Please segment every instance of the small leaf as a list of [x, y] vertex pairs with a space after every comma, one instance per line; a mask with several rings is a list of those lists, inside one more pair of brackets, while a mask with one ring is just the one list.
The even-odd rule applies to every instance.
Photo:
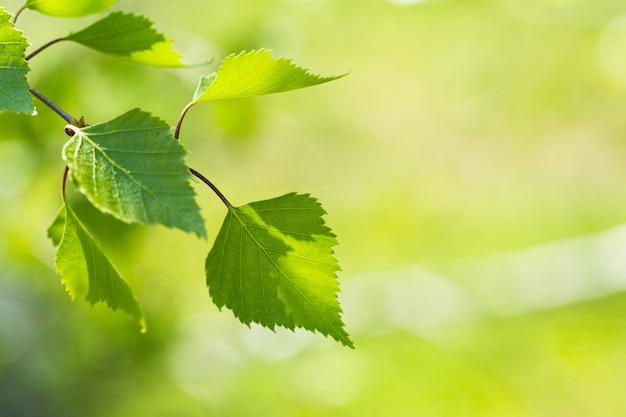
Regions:
[[230, 207], [215, 243], [206, 260], [206, 273], [209, 292], [214, 302], [220, 309], [226, 305], [244, 325], [255, 322], [272, 329], [277, 325], [291, 329], [300, 327], [332, 337], [346, 346], [353, 347], [340, 316], [341, 310], [337, 298], [339, 287], [336, 277], [339, 268], [332, 248], [337, 244], [336, 237], [325, 224], [322, 216], [326, 213], [315, 199], [309, 196], [292, 193], [274, 199], [252, 203], [238, 208]]
[[[59, 214], [48, 231], [54, 244], [58, 246], [55, 260], [56, 268], [71, 298], [75, 299], [79, 296], [83, 296], [92, 305], [98, 302], [104, 302], [113, 310], [122, 310], [139, 323], [144, 332], [146, 328], [146, 322], [141, 308], [130, 288], [112, 263], [69, 207], [65, 204]], [[64, 226], [60, 240], [58, 233], [61, 222]]]
[[263, 49], [226, 57], [215, 74], [202, 77], [194, 95], [193, 103], [197, 103], [212, 100], [247, 97], [282, 92], [322, 84], [342, 77], [346, 75], [323, 77], [312, 74], [305, 69], [294, 65], [289, 59], [272, 57], [270, 51]]
[[38, 11], [43, 14], [60, 17], [76, 17], [99, 13], [108, 10], [118, 0], [27, 0], [23, 7]]
[[152, 28], [153, 22], [142, 16], [137, 16], [133, 14], [120, 12], [115, 12], [80, 31], [69, 35], [65, 39], [76, 42], [101, 52], [116, 55], [137, 62], [159, 66], [180, 67], [185, 65], [181, 63], [182, 56], [172, 49], [172, 41]]
[[140, 109], [134, 109], [110, 121], [81, 129], [71, 125], [65, 127], [75, 133], [63, 148], [63, 156], [69, 166], [72, 177], [81, 192], [100, 210], [128, 223], [161, 224], [205, 236], [204, 223], [195, 200], [195, 194], [189, 182], [191, 175], [184, 162], [186, 152], [179, 142], [173, 139], [170, 126]]
[[27, 62], [24, 58], [26, 49], [29, 44], [20, 31], [15, 28], [12, 22], [10, 22], [11, 14], [0, 8], [0, 111], [6, 110], [19, 113], [36, 114], [32, 97], [29, 92], [30, 88], [25, 75], [29, 72], [29, 67]]

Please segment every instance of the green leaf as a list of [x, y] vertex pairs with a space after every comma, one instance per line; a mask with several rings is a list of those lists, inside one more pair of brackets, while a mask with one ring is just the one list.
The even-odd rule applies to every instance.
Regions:
[[[128, 285], [123, 279], [118, 271], [95, 241], [93, 237], [80, 222], [75, 214], [68, 206], [64, 205], [47, 233], [52, 239], [54, 244], [58, 246], [55, 259], [56, 268], [72, 300], [82, 295], [92, 305], [98, 302], [104, 302], [113, 310], [122, 310], [139, 323], [144, 332], [146, 328], [146, 322], [141, 308]], [[63, 224], [62, 234], [59, 239], [59, 224]]]
[[283, 58], [274, 58], [268, 50], [261, 49], [249, 52], [245, 52], [225, 58], [218, 70], [215, 74], [202, 77], [194, 95], [192, 104], [212, 100], [247, 97], [282, 92], [322, 84], [342, 77], [346, 75], [323, 77], [312, 74], [307, 70], [292, 64], [290, 60]]
[[115, 12], [80, 31], [69, 35], [65, 39], [81, 44], [104, 53], [116, 55], [137, 62], [159, 66], [180, 67], [185, 65], [181, 63], [182, 56], [172, 49], [172, 41], [152, 28], [153, 22], [142, 16], [120, 12]]
[[274, 199], [252, 203], [241, 207], [231, 207], [206, 261], [206, 273], [209, 292], [214, 302], [220, 309], [226, 305], [245, 325], [255, 322], [272, 329], [277, 325], [291, 329], [300, 327], [329, 336], [349, 347], [353, 347], [340, 316], [341, 310], [337, 298], [339, 287], [335, 274], [339, 269], [333, 250], [338, 241], [323, 220], [324, 211], [316, 199], [309, 196], [292, 193]]
[[27, 0], [23, 7], [38, 11], [43, 14], [60, 17], [76, 17], [99, 13], [108, 10], [118, 0]]
[[159, 223], [169, 227], [174, 227], [205, 237], [204, 223], [195, 200], [195, 194], [189, 182], [191, 175], [184, 162], [186, 152], [179, 142], [173, 139], [170, 126], [140, 109], [134, 109], [110, 121], [81, 129], [71, 125], [66, 126], [75, 133], [63, 148], [63, 156], [70, 168], [71, 176], [81, 192], [100, 210], [110, 214], [123, 221], [132, 223], [155, 224]]
[[53, 222], [49, 227], [47, 231], [47, 236], [52, 242], [54, 246], [59, 246], [63, 237], [65, 227], [66, 219], [66, 209], [65, 204], [61, 209]]
[[26, 48], [29, 44], [20, 31], [15, 28], [12, 22], [10, 22], [11, 14], [0, 8], [0, 111], [6, 110], [19, 113], [36, 114], [32, 97], [29, 92], [29, 86], [25, 75], [29, 72], [28, 62], [24, 60]]
[[156, 43], [161, 42], [165, 40], [164, 36], [155, 31], [152, 27], [153, 22], [142, 16], [138, 16], [121, 12], [114, 12], [84, 29], [78, 32], [69, 35], [66, 39], [82, 44], [102, 52], [129, 56], [134, 52], [149, 49]]

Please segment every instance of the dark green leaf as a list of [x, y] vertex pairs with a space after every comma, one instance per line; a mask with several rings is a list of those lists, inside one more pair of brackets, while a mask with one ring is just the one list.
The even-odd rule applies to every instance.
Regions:
[[44, 14], [59, 17], [78, 17], [103, 12], [109, 9], [118, 0], [27, 0], [24, 6], [26, 8], [32, 9]]
[[35, 114], [35, 110], [32, 97], [29, 92], [29, 86], [25, 75], [30, 71], [28, 65], [24, 58], [28, 43], [19, 30], [15, 29], [14, 25], [10, 22], [11, 14], [0, 8], [0, 111], [6, 110], [19, 113]]
[[229, 56], [224, 60], [216, 73], [202, 78], [194, 95], [193, 104], [205, 101], [253, 96], [287, 91], [322, 84], [340, 78], [346, 75], [323, 77], [312, 74], [307, 70], [292, 64], [289, 59], [272, 57], [270, 51], [263, 49]]
[[[140, 306], [129, 287], [115, 267], [69, 207], [65, 205], [53, 223], [48, 232], [54, 244], [58, 246], [55, 261], [57, 271], [61, 276], [62, 281], [72, 299], [82, 296], [92, 305], [98, 302], [104, 302], [113, 310], [122, 310], [139, 323], [144, 332], [146, 325], [144, 316]], [[62, 233], [59, 240], [59, 226], [62, 222], [63, 226]]]
[[190, 174], [184, 160], [186, 153], [178, 141], [174, 140], [170, 128], [167, 124], [145, 112], [135, 109], [107, 122], [81, 129], [68, 125], [75, 133], [63, 148], [63, 155], [70, 169], [71, 175], [81, 192], [100, 210], [129, 223], [160, 224], [205, 236], [204, 223], [195, 200], [195, 194], [189, 182]]
[[293, 193], [269, 200], [257, 202], [237, 208], [230, 208], [215, 243], [206, 260], [207, 283], [211, 297], [219, 308], [226, 306], [245, 324], [255, 322], [270, 328], [280, 326], [292, 329], [300, 327], [327, 335], [349, 347], [353, 347], [340, 316], [341, 310], [337, 297], [339, 289], [336, 274], [339, 268], [332, 249], [337, 243], [335, 236], [325, 224], [323, 217], [325, 212], [315, 198]]
[[121, 12], [115, 12], [78, 32], [69, 35], [66, 39], [73, 41], [102, 52], [117, 55], [135, 61], [152, 65], [177, 67], [184, 66], [181, 62], [182, 56], [173, 50], [169, 39], [152, 28], [153, 23], [145, 17]]

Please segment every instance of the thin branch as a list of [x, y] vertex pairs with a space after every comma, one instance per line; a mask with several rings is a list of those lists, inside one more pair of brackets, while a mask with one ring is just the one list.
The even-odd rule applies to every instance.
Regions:
[[37, 90], [32, 87], [29, 92], [50, 108], [65, 120], [66, 122], [71, 124], [74, 118], [58, 106], [51, 101]]
[[189, 170], [192, 174], [198, 178], [213, 190], [215, 193], [229, 209], [234, 207], [226, 198], [221, 192], [213, 183], [200, 173], [192, 168], [189, 168]]
[[65, 37], [61, 37], [48, 42], [35, 50], [24, 58], [27, 62], [28, 61], [32, 58], [40, 53], [49, 47], [59, 42], [66, 40], [66, 38]]

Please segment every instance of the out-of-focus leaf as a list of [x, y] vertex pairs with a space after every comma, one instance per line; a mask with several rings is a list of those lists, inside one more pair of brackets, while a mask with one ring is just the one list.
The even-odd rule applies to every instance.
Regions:
[[29, 86], [25, 75], [29, 72], [29, 67], [24, 58], [28, 42], [23, 36], [21, 32], [15, 28], [12, 22], [10, 22], [11, 14], [0, 8], [0, 111], [10, 111], [20, 113], [35, 114], [35, 110], [32, 97], [29, 92]]
[[[82, 295], [92, 305], [98, 302], [104, 302], [113, 310], [122, 310], [139, 323], [144, 332], [146, 325], [144, 315], [140, 306], [127, 283], [123, 279], [115, 267], [95, 241], [93, 237], [81, 223], [71, 209], [65, 205], [47, 232], [54, 244], [58, 246], [55, 259], [57, 272], [61, 275], [62, 281], [72, 300]], [[60, 224], [64, 224], [62, 233], [59, 237]]]
[[309, 196], [292, 193], [280, 197], [239, 207], [230, 207], [222, 227], [206, 261], [207, 286], [214, 303], [220, 308], [227, 306], [244, 325], [254, 322], [270, 328], [280, 326], [292, 329], [299, 327], [329, 336], [349, 347], [354, 347], [340, 317], [341, 310], [337, 297], [339, 286], [335, 275], [339, 268], [332, 249], [337, 243], [336, 237], [326, 225], [323, 219], [325, 212], [316, 199]]
[[158, 66], [180, 67], [185, 65], [181, 62], [182, 56], [172, 49], [172, 41], [152, 28], [153, 22], [142, 16], [120, 12], [115, 12], [80, 31], [69, 35], [65, 39], [76, 42], [101, 52], [115, 55], [138, 62]]
[[126, 222], [148, 224], [162, 224], [169, 227], [175, 227], [202, 237], [206, 235], [204, 225], [193, 189], [189, 183], [191, 174], [185, 164], [185, 151], [178, 141], [174, 140], [169, 125], [139, 109], [134, 109], [112, 120], [81, 129], [71, 125], [66, 126], [76, 133], [64, 146], [63, 156], [70, 168], [71, 175], [80, 190], [98, 209]]
[[23, 7], [38, 11], [43, 14], [60, 17], [78, 17], [103, 12], [109, 9], [118, 0], [27, 0]]

